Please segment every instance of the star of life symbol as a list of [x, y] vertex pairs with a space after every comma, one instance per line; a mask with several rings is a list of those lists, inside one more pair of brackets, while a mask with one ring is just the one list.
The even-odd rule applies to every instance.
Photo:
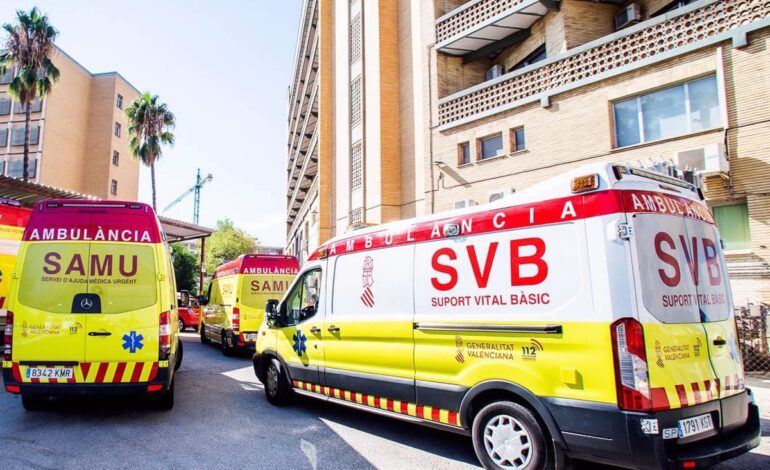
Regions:
[[300, 330], [296, 330], [298, 331], [293, 335], [293, 340], [294, 342], [293, 346], [293, 350], [301, 357], [306, 351], [306, 344], [307, 338]]
[[375, 303], [373, 293], [371, 288], [374, 282], [373, 279], [373, 259], [368, 255], [364, 260], [362, 271], [363, 292], [360, 298], [364, 305], [370, 308], [374, 307]]
[[138, 335], [136, 331], [132, 331], [127, 334], [124, 334], [122, 338], [124, 342], [122, 346], [124, 350], [128, 349], [131, 354], [136, 353], [137, 349], [141, 350], [143, 347], [142, 341], [144, 340], [143, 335], [139, 334]]

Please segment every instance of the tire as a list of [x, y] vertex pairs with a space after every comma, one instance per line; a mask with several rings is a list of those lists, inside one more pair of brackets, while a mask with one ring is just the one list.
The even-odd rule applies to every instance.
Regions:
[[23, 407], [27, 411], [39, 411], [44, 410], [48, 401], [48, 397], [42, 395], [38, 395], [22, 394], [21, 399]]
[[183, 343], [180, 338], [178, 341], [178, 350], [176, 356], [174, 368], [174, 371], [177, 371], [181, 367], [183, 359]]
[[517, 468], [529, 470], [545, 470], [548, 459], [548, 451], [544, 434], [533, 414], [526, 408], [516, 403], [507, 401], [493, 402], [485, 407], [473, 418], [472, 433], [473, 446], [478, 459], [485, 469], [504, 469]]
[[207, 336], [206, 338], [205, 329], [205, 325], [201, 323], [200, 332], [199, 330], [201, 343], [205, 345], [210, 344], [210, 340]]
[[169, 389], [161, 393], [157, 398], [157, 408], [161, 410], [167, 411], [173, 409], [174, 405], [174, 396], [175, 380], [172, 379]]
[[275, 406], [283, 406], [288, 404], [294, 399], [294, 393], [290, 386], [287, 375], [280, 363], [276, 358], [271, 358], [266, 369], [264, 387], [266, 397], [269, 403]]
[[183, 319], [179, 318], [178, 323], [179, 321], [179, 332], [182, 332], [186, 329], [185, 324]]
[[223, 355], [229, 357], [235, 356], [236, 349], [233, 343], [233, 334], [232, 330], [223, 330], [221, 337], [222, 338], [222, 342], [221, 346]]

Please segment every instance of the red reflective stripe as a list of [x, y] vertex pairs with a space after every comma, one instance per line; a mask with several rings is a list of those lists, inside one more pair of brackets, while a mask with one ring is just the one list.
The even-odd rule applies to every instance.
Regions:
[[296, 388], [300, 388], [299, 382], [297, 380], [293, 380], [292, 382], [294, 387]]
[[424, 406], [422, 405], [417, 405], [416, 408], [416, 416], [420, 418], [426, 418], [424, 415]]
[[653, 410], [662, 410], [671, 409], [670, 404], [664, 387], [659, 387], [657, 388], [651, 388], [651, 395]]
[[685, 406], [689, 406], [685, 388], [684, 385], [678, 384], [675, 387], [677, 392], [680, 403], [680, 406], [685, 407]]
[[391, 399], [387, 399], [387, 410], [391, 411], [395, 411], [395, 404], [393, 400]]
[[100, 362], [95, 381], [97, 383], [103, 383], [108, 367], [109, 363], [101, 363]]
[[158, 362], [153, 362], [150, 374], [147, 381], [151, 381], [155, 379], [157, 375], [158, 369]]
[[90, 369], [91, 363], [89, 363], [85, 362], [80, 364], [81, 371], [83, 376], [83, 381], [86, 382], [87, 380], [88, 374]]
[[21, 376], [19, 364], [16, 362], [14, 362], [12, 368], [12, 375], [15, 381], [20, 382], [22, 381]]
[[[473, 220], [471, 230], [474, 235], [583, 219], [625, 212], [655, 213], [670, 214], [672, 209], [678, 215], [714, 223], [710, 213], [703, 204], [683, 197], [650, 191], [628, 190], [609, 190], [583, 195], [572, 196], [452, 217], [442, 219], [438, 218], [403, 226], [397, 232], [389, 233], [386, 229], [339, 240], [335, 242], [322, 245], [309, 259], [317, 259], [319, 250], [326, 250], [328, 257], [349, 253], [417, 243], [432, 240], [435, 226], [442, 227], [447, 224], [457, 224], [462, 227], [463, 220]], [[352, 249], [348, 251], [348, 242]], [[660, 203], [654, 198], [660, 198]]]
[[408, 414], [408, 403], [404, 402], [401, 402], [400, 405], [400, 413], [403, 414]]
[[375, 397], [374, 400], [374, 406], [378, 408], [381, 408], [381, 399], [379, 397]]
[[30, 379], [31, 383], [35, 384], [39, 384], [40, 383], [40, 379], [38, 378], [32, 378]]
[[436, 408], [433, 408], [432, 411], [431, 416], [431, 420], [435, 421], [440, 422], [440, 409]]
[[115, 373], [112, 380], [113, 383], [120, 383], [122, 380], [123, 375], [125, 371], [126, 366], [126, 362], [121, 362], [117, 365]]
[[451, 411], [449, 411], [448, 416], [448, 420], [450, 425], [457, 426], [459, 425], [458, 420], [458, 416], [457, 412]]
[[692, 386], [694, 399], [696, 404], [702, 403], [702, 401], [701, 392], [699, 388], [699, 384], [696, 382], [694, 382], [690, 385]]
[[130, 381], [133, 383], [139, 382], [140, 380], [144, 365], [144, 363], [142, 362], [139, 362], [135, 363], [134, 367]]

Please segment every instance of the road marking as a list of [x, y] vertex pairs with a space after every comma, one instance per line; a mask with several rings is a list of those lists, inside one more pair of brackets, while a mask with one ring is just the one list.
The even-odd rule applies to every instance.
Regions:
[[263, 386], [256, 377], [253, 367], [247, 367], [236, 369], [226, 372], [222, 372], [221, 374], [238, 382], [244, 390], [250, 391], [263, 390]]
[[313, 470], [317, 470], [317, 450], [315, 445], [303, 439], [302, 438], [300, 446], [302, 451], [308, 459], [309, 462]]

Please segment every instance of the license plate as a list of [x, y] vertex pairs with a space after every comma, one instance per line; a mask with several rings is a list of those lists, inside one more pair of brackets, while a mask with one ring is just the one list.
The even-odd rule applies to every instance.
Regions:
[[258, 339], [258, 335], [257, 333], [254, 333], [250, 334], [246, 334], [245, 337], [247, 341], [255, 341]]
[[714, 425], [710, 413], [678, 421], [678, 434], [679, 438], [684, 438], [706, 432], [714, 429]]
[[74, 369], [72, 368], [35, 367], [29, 367], [26, 371], [26, 377], [29, 379], [70, 379], [74, 378]]

